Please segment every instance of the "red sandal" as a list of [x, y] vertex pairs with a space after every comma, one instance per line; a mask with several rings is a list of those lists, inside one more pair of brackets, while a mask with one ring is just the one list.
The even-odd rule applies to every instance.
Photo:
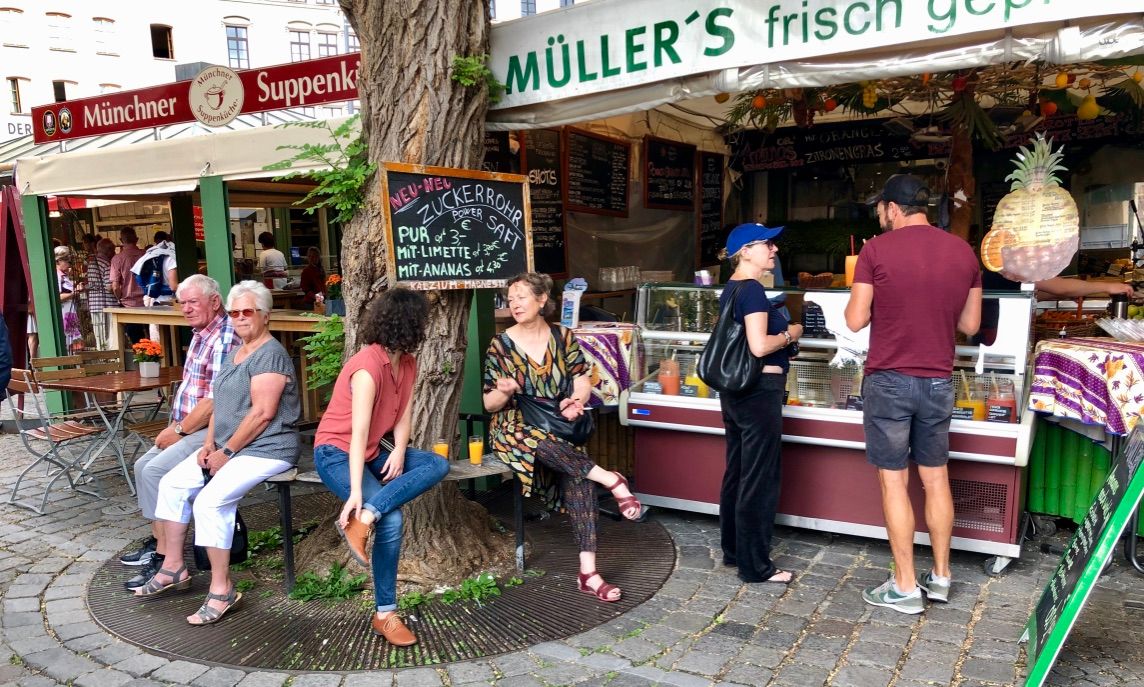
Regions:
[[[626, 478], [621, 474], [615, 471], [610, 471], [616, 478], [615, 482], [609, 487], [604, 487], [612, 492], [622, 516], [630, 520], [635, 520], [639, 518], [642, 511], [642, 506], [638, 500], [633, 494], [626, 497], [619, 497], [614, 495], [614, 490], [622, 485], [630, 491], [630, 487]], [[626, 513], [633, 507], [635, 508], [634, 514], [630, 518]]]
[[[612, 603], [617, 602], [622, 598], [622, 590], [616, 586], [605, 582], [600, 575], [601, 583], [595, 590], [588, 586], [587, 582], [594, 576], [600, 576], [596, 570], [586, 574], [582, 573], [579, 574], [579, 591], [594, 595], [601, 601]], [[614, 590], [621, 591], [620, 595], [614, 598], [609, 598], [609, 593]]]

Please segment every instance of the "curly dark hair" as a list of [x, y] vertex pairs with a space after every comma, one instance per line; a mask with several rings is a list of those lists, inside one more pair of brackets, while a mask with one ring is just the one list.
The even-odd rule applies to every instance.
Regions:
[[538, 299], [545, 295], [550, 296], [540, 311], [540, 316], [547, 316], [555, 310], [555, 305], [551, 293], [553, 286], [553, 280], [549, 275], [537, 272], [524, 272], [511, 277], [507, 282], [504, 289], [504, 294], [507, 299], [509, 287], [519, 283], [527, 286], [533, 295]]
[[413, 353], [425, 339], [430, 304], [422, 292], [400, 287], [388, 289], [375, 298], [369, 305], [359, 331], [363, 344], [378, 344], [389, 350], [404, 353]]

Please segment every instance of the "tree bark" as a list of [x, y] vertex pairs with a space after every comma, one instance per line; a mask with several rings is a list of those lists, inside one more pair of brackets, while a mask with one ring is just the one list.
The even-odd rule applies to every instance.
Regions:
[[[386, 161], [476, 169], [481, 160], [488, 95], [484, 87], [465, 88], [449, 78], [455, 56], [479, 56], [488, 53], [489, 20], [484, 0], [340, 0], [341, 8], [360, 39], [362, 58], [358, 76], [363, 136], [367, 142], [369, 161], [379, 164]], [[512, 557], [509, 537], [493, 531], [486, 509], [463, 498], [453, 482], [444, 483], [404, 507], [405, 531], [398, 579], [425, 587], [452, 583], [481, 570], [503, 568]], [[414, 394], [412, 446], [426, 447], [436, 437], [448, 437], [454, 448], [471, 292], [467, 291], [429, 292], [431, 309], [426, 342], [417, 354], [419, 372]], [[388, 287], [386, 277], [385, 214], [378, 175], [369, 181], [365, 205], [345, 227], [342, 253], [343, 293], [346, 303], [346, 357], [358, 350], [357, 325], [370, 299]], [[309, 538], [298, 547], [299, 566], [323, 571], [329, 562], [350, 560], [333, 526], [334, 512], [319, 526], [324, 535]]]

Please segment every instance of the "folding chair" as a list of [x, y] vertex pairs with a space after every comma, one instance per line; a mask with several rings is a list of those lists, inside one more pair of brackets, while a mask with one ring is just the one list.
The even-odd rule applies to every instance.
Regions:
[[[25, 449], [36, 458], [21, 472], [10, 494], [7, 502], [43, 515], [52, 488], [64, 476], [72, 490], [95, 496], [101, 495], [80, 486], [86, 478], [83, 466], [102, 432], [100, 428], [82, 423], [65, 416], [51, 416], [41, 405], [39, 396], [41, 389], [29, 370], [13, 369], [8, 388], [8, 402]], [[56, 469], [46, 484], [38, 506], [32, 501], [17, 501], [23, 480], [37, 466], [42, 464], [50, 471]], [[17, 393], [23, 395], [23, 404], [17, 404], [14, 397]], [[31, 412], [26, 408], [32, 406]]]

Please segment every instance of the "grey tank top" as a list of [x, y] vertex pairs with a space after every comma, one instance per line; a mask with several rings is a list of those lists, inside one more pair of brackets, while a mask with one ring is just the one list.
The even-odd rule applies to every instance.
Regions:
[[235, 364], [235, 357], [240, 347], [236, 346], [228, 354], [213, 383], [215, 437], [215, 445], [220, 448], [229, 440], [251, 408], [251, 378], [262, 373], [276, 373], [287, 377], [287, 382], [280, 399], [277, 412], [262, 433], [237, 453], [265, 458], [277, 458], [297, 465], [299, 450], [297, 426], [301, 413], [300, 395], [292, 359], [279, 341], [271, 339], [240, 363]]

